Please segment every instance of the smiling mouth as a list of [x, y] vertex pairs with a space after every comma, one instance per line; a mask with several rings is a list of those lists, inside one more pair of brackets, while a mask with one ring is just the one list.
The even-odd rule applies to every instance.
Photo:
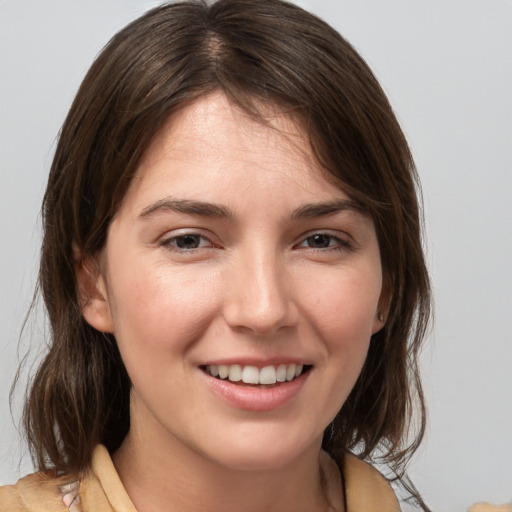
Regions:
[[220, 380], [228, 380], [233, 383], [241, 385], [273, 387], [282, 383], [292, 381], [311, 370], [312, 365], [292, 364], [282, 364], [275, 366], [266, 366], [262, 368], [249, 365], [203, 365], [199, 368], [208, 375]]

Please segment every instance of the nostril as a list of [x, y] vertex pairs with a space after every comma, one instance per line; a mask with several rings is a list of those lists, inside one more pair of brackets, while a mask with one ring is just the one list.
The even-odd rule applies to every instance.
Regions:
[[234, 270], [233, 277], [226, 289], [226, 301], [223, 307], [223, 316], [226, 322], [231, 328], [261, 336], [272, 335], [281, 328], [296, 325], [300, 317], [292, 295], [289, 289], [290, 283], [286, 279], [285, 271], [275, 262], [271, 261], [267, 257], [259, 259], [258, 265], [253, 261], [245, 264], [243, 273], [236, 275], [236, 269]]

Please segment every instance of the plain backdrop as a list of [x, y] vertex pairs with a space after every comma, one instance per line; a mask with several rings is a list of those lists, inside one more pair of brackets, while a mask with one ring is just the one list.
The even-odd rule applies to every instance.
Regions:
[[[375, 72], [389, 96], [413, 150], [424, 187], [428, 258], [433, 278], [437, 319], [422, 359], [430, 419], [426, 441], [411, 465], [411, 473], [432, 509], [438, 512], [464, 510], [474, 501], [512, 502], [512, 63], [512, 0], [306, 0], [297, 2], [329, 21], [360, 51]], [[43, 349], [44, 320], [31, 320], [18, 348], [20, 328], [29, 305], [35, 281], [40, 237], [38, 212], [58, 131], [77, 88], [93, 58], [112, 35], [133, 18], [160, 2], [144, 0], [0, 0], [0, 484], [10, 483], [32, 469], [16, 427], [26, 374], [13, 402], [13, 420], [8, 403], [9, 388], [19, 362], [30, 345], [33, 354]]]

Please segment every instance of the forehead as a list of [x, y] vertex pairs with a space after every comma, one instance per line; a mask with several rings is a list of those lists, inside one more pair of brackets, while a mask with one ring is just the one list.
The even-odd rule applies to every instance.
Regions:
[[129, 199], [141, 198], [165, 191], [169, 193], [192, 193], [201, 195], [203, 200], [213, 200], [212, 194], [218, 196], [221, 192], [224, 196], [256, 193], [265, 188], [265, 193], [278, 196], [286, 187], [319, 200], [327, 199], [331, 196], [344, 196], [333, 177], [319, 167], [311, 149], [308, 137], [300, 122], [276, 107], [261, 105], [263, 120], [256, 120], [234, 105], [220, 92], [199, 99], [172, 115], [157, 133], [140, 161], [135, 177], [127, 195]]

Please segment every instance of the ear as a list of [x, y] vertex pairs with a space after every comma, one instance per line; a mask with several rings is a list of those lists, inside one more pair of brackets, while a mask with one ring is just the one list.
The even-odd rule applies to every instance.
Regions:
[[83, 258], [79, 249], [74, 246], [73, 248], [75, 264], [75, 272], [77, 283], [78, 296], [83, 317], [91, 326], [99, 331], [109, 333], [114, 333], [113, 323], [105, 279], [97, 261], [91, 257]]
[[391, 286], [388, 279], [384, 277], [383, 281], [381, 293], [378, 303], [373, 326], [372, 330], [372, 334], [376, 333], [382, 329], [386, 323], [389, 313], [392, 297]]

